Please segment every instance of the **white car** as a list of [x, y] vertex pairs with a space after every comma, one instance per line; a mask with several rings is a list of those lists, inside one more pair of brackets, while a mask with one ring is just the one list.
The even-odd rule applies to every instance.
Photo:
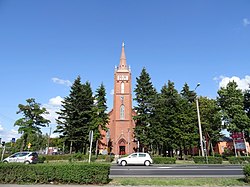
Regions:
[[117, 164], [120, 165], [124, 166], [129, 165], [143, 165], [148, 166], [153, 163], [153, 161], [151, 157], [148, 153], [136, 152], [138, 153], [133, 153], [126, 157], [119, 158], [117, 161]]
[[38, 154], [35, 152], [18, 152], [8, 157], [3, 160], [4, 163], [10, 163], [17, 162], [21, 163], [30, 164], [37, 163], [38, 161]]

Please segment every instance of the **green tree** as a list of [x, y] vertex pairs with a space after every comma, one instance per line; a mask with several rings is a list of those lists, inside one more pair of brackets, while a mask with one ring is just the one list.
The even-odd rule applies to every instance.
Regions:
[[134, 108], [137, 114], [134, 118], [136, 124], [135, 131], [135, 136], [140, 143], [140, 144], [142, 148], [147, 147], [150, 145], [150, 139], [153, 138], [151, 134], [151, 129], [150, 131], [152, 121], [151, 120], [151, 116], [153, 115], [154, 109], [154, 104], [156, 97], [157, 93], [151, 81], [151, 79], [145, 68], [143, 68], [141, 73], [139, 77], [136, 78], [136, 88], [134, 89], [135, 95], [134, 101], [135, 100], [137, 104]]
[[179, 108], [177, 112], [178, 116], [177, 117], [177, 129], [179, 129], [179, 132], [177, 138], [178, 138], [180, 153], [181, 158], [182, 156], [183, 150], [186, 156], [188, 153], [189, 155], [188, 150], [192, 150], [193, 147], [198, 145], [197, 144], [199, 135], [198, 131], [197, 118], [197, 113], [195, 105], [196, 94], [194, 90], [190, 90], [189, 85], [185, 83], [182, 89], [180, 94], [181, 98], [179, 102]]
[[18, 105], [19, 111], [18, 109], [17, 114], [21, 113], [24, 116], [15, 122], [14, 126], [19, 126], [18, 131], [18, 132], [22, 134], [21, 139], [23, 140], [22, 143], [20, 150], [23, 151], [21, 150], [27, 149], [28, 137], [34, 134], [40, 135], [42, 134], [41, 129], [41, 127], [46, 127], [50, 122], [50, 120], [44, 118], [43, 116], [44, 114], [48, 114], [47, 110], [38, 103], [37, 104], [34, 98], [31, 98], [26, 100], [27, 104], [26, 105], [20, 104]]
[[[94, 134], [94, 138], [93, 138], [95, 141], [97, 145], [102, 138], [102, 131], [107, 131], [107, 125], [109, 121], [109, 117], [107, 111], [106, 96], [106, 92], [105, 88], [103, 84], [101, 84], [99, 88], [96, 91], [95, 98], [95, 102], [93, 110], [92, 126], [91, 130], [93, 130]], [[97, 147], [98, 145], [95, 147]]]
[[155, 111], [153, 116], [152, 117], [153, 120], [151, 129], [153, 134], [156, 138], [154, 141], [156, 142], [156, 146], [158, 150], [158, 154], [163, 154], [165, 157], [168, 150], [169, 155], [167, 156], [173, 156], [173, 149], [177, 148], [176, 140], [177, 140], [175, 136], [179, 130], [175, 129], [177, 117], [177, 113], [179, 102], [180, 97], [177, 90], [175, 89], [174, 84], [173, 82], [169, 81], [168, 82], [167, 86], [165, 83], [163, 87], [162, 86], [161, 93], [158, 95], [157, 100], [155, 106]]
[[[245, 90], [244, 93], [244, 109], [249, 119], [250, 119], [250, 90], [248, 89], [249, 90]], [[245, 135], [245, 136], [248, 142], [250, 142], [250, 127], [248, 127], [248, 131], [246, 128]]]
[[220, 107], [217, 104], [216, 100], [207, 98], [208, 97], [199, 97], [199, 106], [201, 119], [201, 123], [203, 134], [204, 138], [205, 136], [206, 143], [206, 147], [209, 153], [211, 153], [213, 150], [210, 151], [210, 147], [214, 147], [217, 143], [220, 137], [222, 137], [221, 132], [222, 128]]
[[50, 144], [49, 142], [51, 148], [52, 147], [56, 147], [60, 150], [63, 150], [64, 146], [64, 140], [62, 138], [56, 137], [54, 138], [50, 138]]
[[249, 90], [245, 90], [244, 93], [244, 109], [248, 117], [250, 118], [250, 90], [248, 89]]
[[186, 83], [185, 83], [181, 91], [181, 93], [182, 97], [186, 99], [187, 101], [191, 103], [195, 102], [195, 100], [197, 96], [194, 90], [190, 90], [190, 88], [188, 84]]
[[62, 138], [67, 142], [71, 142], [69, 141], [75, 140], [74, 137], [74, 121], [76, 117], [77, 115], [78, 117], [78, 112], [77, 108], [78, 102], [77, 104], [76, 100], [79, 100], [79, 92], [82, 92], [82, 87], [81, 80], [80, 76], [78, 76], [72, 85], [71, 88], [69, 96], [65, 97], [63, 101], [62, 102], [62, 109], [56, 114], [59, 114], [58, 119], [56, 119], [57, 124], [58, 124], [56, 129], [54, 132], [60, 133], [60, 138]]
[[74, 142], [73, 147], [76, 152], [82, 152], [86, 153], [86, 149], [89, 144], [88, 138], [89, 132], [92, 128], [92, 123], [91, 119], [93, 118], [93, 114], [94, 100], [92, 90], [89, 82], [82, 84], [80, 76], [78, 76], [71, 87], [69, 96], [65, 97], [64, 101], [62, 101], [62, 109], [58, 112], [59, 116], [57, 120], [57, 129], [54, 131], [60, 133], [60, 137], [64, 139], [69, 146], [69, 142]]
[[237, 83], [233, 81], [234, 82], [229, 82], [226, 87], [227, 88], [221, 88], [218, 92], [217, 102], [221, 108], [223, 119], [225, 126], [226, 129], [230, 132], [236, 132], [249, 131], [249, 119], [245, 111], [244, 110], [244, 99], [243, 95], [242, 90], [238, 89], [238, 87]]

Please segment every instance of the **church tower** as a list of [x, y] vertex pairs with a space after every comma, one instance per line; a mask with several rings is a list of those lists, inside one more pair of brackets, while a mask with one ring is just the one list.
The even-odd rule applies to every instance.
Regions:
[[111, 146], [111, 152], [116, 155], [130, 154], [130, 153], [134, 152], [136, 145], [134, 141], [133, 142], [134, 137], [134, 133], [135, 123], [132, 117], [136, 114], [132, 109], [132, 95], [131, 72], [130, 67], [127, 66], [125, 52], [125, 46], [123, 42], [119, 66], [115, 67], [114, 78], [114, 87], [113, 104], [113, 108], [109, 114], [109, 123], [108, 127], [109, 131], [109, 139], [110, 141], [109, 146]]

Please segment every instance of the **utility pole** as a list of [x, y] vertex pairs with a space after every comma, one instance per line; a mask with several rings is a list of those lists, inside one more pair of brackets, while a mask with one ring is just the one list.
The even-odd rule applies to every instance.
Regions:
[[[201, 153], [203, 157], [205, 156], [204, 153], [203, 140], [202, 131], [200, 117], [199, 105], [198, 98], [197, 95], [195, 99], [196, 103], [197, 112], [198, 122], [199, 131], [200, 141]], [[200, 83], [198, 83], [195, 89], [195, 91], [197, 87], [200, 86]]]
[[91, 157], [92, 148], [93, 136], [93, 131], [92, 129], [89, 133], [90, 149], [89, 152], [89, 158], [88, 162], [90, 163]]

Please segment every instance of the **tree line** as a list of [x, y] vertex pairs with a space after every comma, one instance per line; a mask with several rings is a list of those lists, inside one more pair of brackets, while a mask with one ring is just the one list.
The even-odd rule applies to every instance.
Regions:
[[[170, 81], [163, 85], [159, 93], [154, 86], [150, 76], [144, 67], [140, 74], [136, 79], [136, 83], [134, 91], [135, 95], [134, 101], [135, 105], [133, 109], [137, 114], [134, 118], [136, 125], [134, 132], [134, 140], [140, 142], [139, 151], [149, 151], [155, 154], [167, 156], [172, 156], [178, 151], [181, 156], [186, 155], [193, 154], [193, 147], [199, 147], [199, 137], [197, 115], [196, 98], [199, 102], [199, 106], [201, 123], [203, 137], [206, 142], [205, 146], [208, 154], [212, 154], [214, 147], [222, 136], [221, 131], [225, 128], [229, 133], [236, 132], [244, 132], [247, 141], [249, 142], [250, 112], [250, 93], [249, 89], [244, 91], [239, 89], [236, 82], [229, 82], [225, 88], [219, 88], [217, 97], [214, 99], [202, 96], [197, 96], [195, 90], [191, 90], [186, 82], [179, 93], [175, 87], [174, 82]], [[79, 75], [75, 80], [70, 89], [69, 95], [65, 97], [62, 103], [62, 108], [57, 112], [59, 116], [56, 120], [57, 126], [55, 131], [61, 135], [58, 139], [59, 144], [63, 142], [66, 149], [86, 154], [89, 146], [89, 131], [93, 129], [94, 135], [94, 145], [98, 145], [103, 137], [102, 132], [107, 131], [107, 125], [109, 121], [106, 99], [106, 90], [103, 82], [93, 94], [90, 82], [82, 83]], [[39, 137], [42, 136], [41, 128], [47, 126], [51, 122], [43, 116], [49, 112], [32, 98], [27, 100], [27, 105], [18, 104], [19, 111], [17, 113], [23, 114], [23, 118], [18, 119], [14, 125], [19, 127], [18, 132], [22, 134], [18, 144], [21, 150], [27, 149], [27, 142], [35, 136]], [[36, 143], [41, 146], [46, 144], [46, 143]]]

